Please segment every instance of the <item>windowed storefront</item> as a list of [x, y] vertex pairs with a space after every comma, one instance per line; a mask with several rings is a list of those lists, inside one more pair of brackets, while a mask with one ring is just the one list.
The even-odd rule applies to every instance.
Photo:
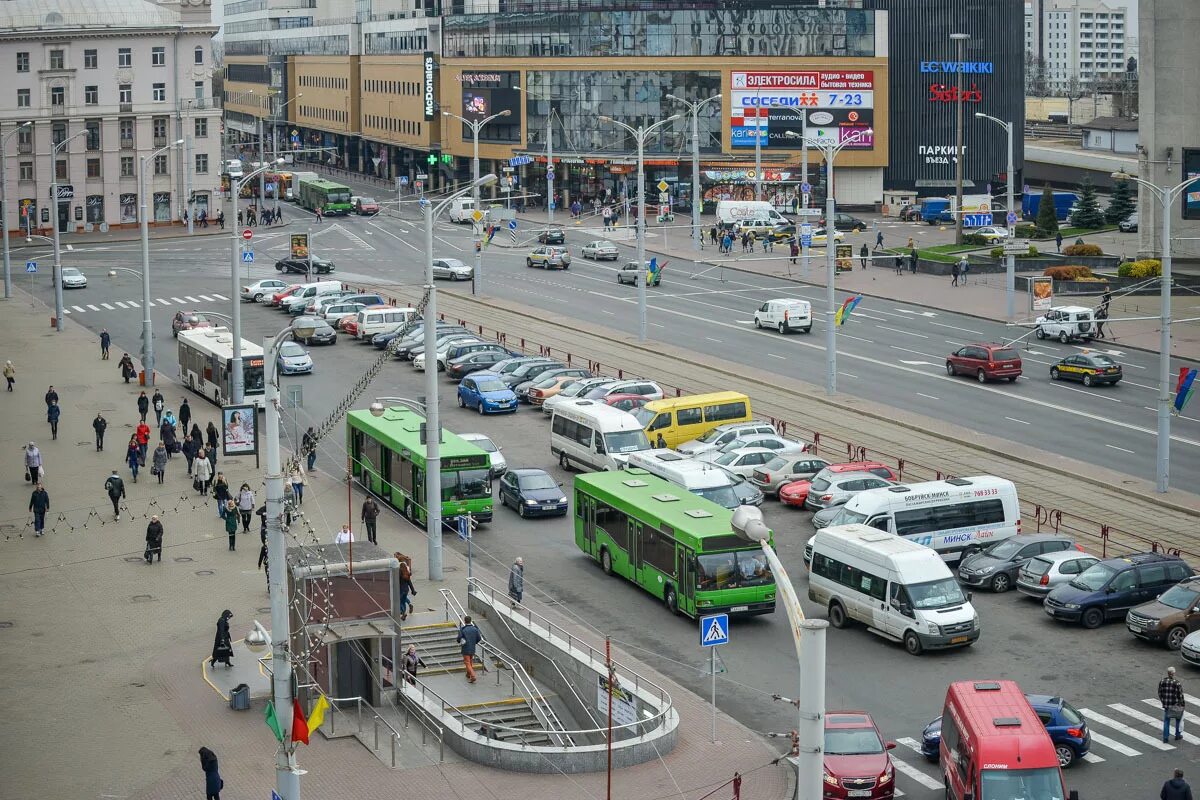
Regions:
[[171, 199], [171, 194], [168, 192], [155, 192], [153, 196], [153, 220], [156, 222], [170, 222], [172, 218]]

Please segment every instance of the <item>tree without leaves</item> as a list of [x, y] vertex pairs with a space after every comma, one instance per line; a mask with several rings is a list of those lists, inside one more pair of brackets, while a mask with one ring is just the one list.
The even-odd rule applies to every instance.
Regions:
[[1117, 181], [1109, 205], [1105, 212], [1105, 221], [1110, 224], [1117, 224], [1126, 219], [1137, 210], [1133, 197], [1129, 181]]
[[1054, 202], [1054, 194], [1052, 188], [1048, 185], [1043, 189], [1035, 222], [1037, 228], [1047, 236], [1051, 236], [1058, 231], [1058, 224]]
[[1085, 178], [1081, 185], [1076, 204], [1076, 210], [1071, 219], [1071, 223], [1078, 227], [1093, 229], [1103, 227], [1105, 221], [1104, 214], [1100, 211], [1096, 190], [1090, 179]]

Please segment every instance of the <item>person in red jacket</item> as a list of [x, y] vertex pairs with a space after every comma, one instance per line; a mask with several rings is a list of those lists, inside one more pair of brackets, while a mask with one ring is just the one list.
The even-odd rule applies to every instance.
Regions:
[[141, 463], [144, 465], [148, 447], [148, 443], [150, 436], [150, 429], [146, 422], [142, 420], [137, 427], [135, 433], [135, 437], [138, 444]]

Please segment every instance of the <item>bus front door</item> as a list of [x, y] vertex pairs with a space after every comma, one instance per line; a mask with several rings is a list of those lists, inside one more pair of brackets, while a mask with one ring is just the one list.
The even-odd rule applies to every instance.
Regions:
[[391, 503], [392, 493], [392, 466], [394, 455], [392, 451], [386, 448], [381, 448], [381, 486], [380, 493], [384, 500]]
[[680, 562], [679, 574], [681, 575], [678, 591], [678, 606], [680, 611], [690, 616], [695, 616], [696, 612], [695, 599], [696, 581], [696, 564], [695, 553], [680, 546], [677, 550], [677, 557]]
[[583, 550], [594, 558], [598, 556], [595, 535], [595, 499], [589, 496], [581, 495], [578, 511], [582, 519], [582, 540], [578, 543]]

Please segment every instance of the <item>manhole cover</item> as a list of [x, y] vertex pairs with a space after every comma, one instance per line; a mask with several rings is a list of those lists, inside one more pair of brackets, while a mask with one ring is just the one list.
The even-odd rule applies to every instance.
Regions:
[[152, 600], [154, 596], [147, 594], [138, 594], [140, 595], [135, 595], [131, 598], [133, 602], [147, 602]]
[[77, 442], [77, 446], [81, 446], [94, 445], [94, 442], [86, 440], [81, 441]]
[[261, 607], [256, 609], [256, 612], [262, 614], [271, 613], [271, 607]]
[[122, 559], [126, 562], [134, 563], [137, 562], [143, 562], [146, 560], [140, 556], [127, 556]]
[[5, 629], [14, 627], [14, 623], [11, 621], [0, 621], [0, 629]]
[[216, 573], [212, 570], [199, 570], [194, 573], [195, 575], [200, 576], [210, 576]]
[[458, 572], [458, 566], [444, 566], [443, 569], [446, 572]]
[[172, 560], [177, 563], [193, 562], [195, 560], [191, 557], [174, 557]]

